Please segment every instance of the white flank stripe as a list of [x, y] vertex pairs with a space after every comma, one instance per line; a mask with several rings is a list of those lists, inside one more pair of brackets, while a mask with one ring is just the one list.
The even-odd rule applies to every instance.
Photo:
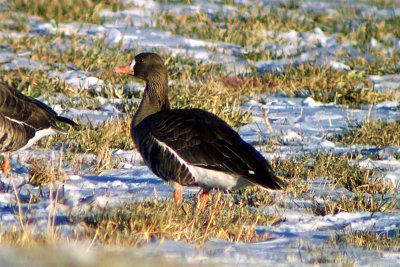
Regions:
[[28, 125], [20, 121], [14, 119], [7, 116], [4, 117], [9, 120], [10, 121], [11, 121], [20, 125]]
[[161, 141], [154, 137], [153, 137], [156, 142], [166, 151], [170, 152], [176, 159], [178, 161], [183, 165], [184, 165], [189, 168], [190, 164], [186, 162], [183, 158], [181, 158], [177, 152], [171, 148], [165, 143]]

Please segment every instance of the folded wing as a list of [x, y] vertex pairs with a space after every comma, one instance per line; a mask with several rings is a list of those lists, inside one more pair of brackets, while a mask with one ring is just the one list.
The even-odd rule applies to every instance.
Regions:
[[[271, 166], [265, 158], [249, 144], [242, 140], [240, 136], [225, 122], [213, 114], [198, 109], [180, 110], [176, 109], [163, 111], [150, 116], [143, 121], [139, 125], [141, 132], [136, 140], [141, 141], [152, 139], [161, 144], [161, 147], [168, 147], [169, 152], [157, 153], [153, 153], [153, 157], [158, 157], [157, 161], [173, 160], [183, 162], [200, 167], [225, 172], [233, 175], [237, 175], [247, 179], [252, 182], [261, 186], [273, 189], [280, 189], [285, 183], [276, 176], [273, 171]], [[161, 169], [162, 167], [171, 164], [160, 164]], [[133, 135], [135, 139], [135, 129], [133, 129]], [[185, 164], [177, 164], [180, 166]]]

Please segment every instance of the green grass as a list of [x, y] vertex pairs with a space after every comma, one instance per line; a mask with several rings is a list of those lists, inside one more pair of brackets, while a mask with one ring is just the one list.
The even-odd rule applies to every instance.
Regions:
[[[198, 64], [193, 60], [174, 56], [170, 54], [160, 53], [165, 60], [170, 79], [178, 81], [176, 86], [171, 87], [170, 92], [171, 106], [178, 108], [201, 108], [214, 113], [220, 116], [233, 126], [239, 126], [249, 121], [250, 114], [244, 112], [237, 106], [243, 103], [244, 93], [248, 91], [251, 84], [246, 83], [247, 78], [233, 86], [226, 83], [228, 79], [221, 67], [204, 64]], [[9, 44], [12, 50], [33, 48], [32, 59], [37, 60], [43, 60], [51, 64], [72, 64], [84, 72], [101, 71], [99, 78], [105, 81], [109, 85], [105, 96], [129, 99], [131, 95], [124, 95], [116, 90], [111, 84], [124, 84], [133, 79], [128, 76], [115, 74], [112, 70], [117, 66], [129, 64], [136, 51], [122, 52], [117, 48], [109, 49], [102, 40], [96, 40], [93, 46], [83, 48], [78, 44], [82, 41], [82, 37], [72, 37], [71, 45], [67, 50], [62, 52], [54, 50], [51, 45], [59, 36], [38, 37], [34, 38], [26, 38], [19, 40], [4, 38], [0, 43]], [[18, 88], [32, 96], [36, 97], [46, 92], [67, 92], [70, 96], [79, 94], [80, 98], [85, 99], [92, 97], [87, 91], [72, 87], [48, 78], [42, 73], [22, 71], [5, 72], [2, 80], [14, 87]], [[31, 94], [24, 88], [30, 85], [37, 91]], [[217, 77], [210, 76], [210, 73], [218, 73]], [[129, 111], [134, 112], [135, 108], [130, 106]], [[218, 77], [224, 77], [222, 83]], [[138, 93], [135, 97], [142, 97]], [[26, 83], [25, 87], [21, 83]]]
[[399, 232], [394, 233], [384, 232], [379, 233], [372, 231], [365, 231], [355, 230], [357, 231], [344, 232], [346, 233], [336, 235], [330, 239], [330, 244], [334, 246], [340, 246], [338, 247], [348, 246], [352, 246], [370, 250], [375, 250], [393, 252], [398, 252], [400, 248], [400, 236]]
[[396, 146], [400, 146], [400, 136], [397, 134], [400, 130], [400, 122], [371, 121], [364, 124], [360, 125], [354, 130], [349, 130], [342, 134], [337, 136], [335, 140], [342, 143], [346, 145], [350, 145], [357, 144], [374, 146], [379, 147]]
[[201, 214], [196, 207], [196, 203], [190, 203], [176, 204], [173, 200], [157, 201], [148, 201], [136, 202], [117, 209], [107, 208], [87, 217], [85, 220], [88, 236], [103, 244], [113, 244], [133, 246], [139, 246], [155, 239], [168, 239], [178, 241], [201, 244], [215, 238], [229, 241], [250, 242], [265, 240], [268, 236], [256, 234], [255, 227], [261, 225], [269, 225], [278, 223], [282, 220], [274, 215], [265, 214], [257, 210], [247, 208], [241, 205], [232, 205], [231, 201], [223, 198], [219, 192], [206, 210]]
[[[268, 13], [264, 12], [263, 6], [260, 5], [255, 7], [240, 6], [238, 15], [224, 16], [221, 15], [211, 16], [206, 13], [201, 12], [194, 14], [187, 14], [177, 15], [170, 12], [163, 13], [156, 16], [156, 21], [148, 26], [159, 28], [165, 30], [170, 31], [177, 35], [181, 35], [203, 39], [230, 43], [245, 47], [253, 47], [266, 40], [273, 41], [279, 41], [266, 34], [266, 31], [276, 30], [283, 31], [292, 30], [305, 31], [309, 31], [313, 29], [312, 25], [300, 21], [292, 16], [287, 16], [284, 10], [282, 15], [274, 9]], [[270, 59], [274, 55], [263, 52], [242, 56], [252, 60], [263, 60]]]
[[[188, 91], [190, 96], [197, 91], [203, 92], [210, 91], [213, 96], [212, 88], [216, 87], [227, 94], [220, 93], [211, 101], [228, 98], [228, 100], [221, 104], [224, 108], [217, 111], [218, 115], [225, 114], [226, 105], [239, 104], [243, 101], [243, 97], [272, 92], [277, 92], [292, 96], [307, 94], [312, 96], [315, 100], [327, 103], [333, 103], [346, 105], [354, 107], [364, 104], [374, 104], [381, 101], [394, 99], [398, 96], [394, 93], [375, 92], [367, 77], [371, 75], [396, 74], [396, 58], [389, 58], [377, 53], [379, 61], [370, 63], [360, 58], [349, 60], [348, 65], [354, 69], [349, 72], [334, 70], [328, 67], [319, 67], [308, 64], [294, 68], [288, 68], [284, 74], [265, 73], [260, 77], [256, 70], [250, 75], [236, 77], [227, 75], [222, 67], [197, 62], [193, 60], [165, 53], [160, 53], [166, 63], [170, 79], [175, 81], [182, 86], [174, 86], [172, 92], [172, 101], [177, 97], [181, 96], [183, 91], [185, 98], [177, 99], [177, 107], [195, 107], [204, 108], [211, 111], [214, 105], [195, 103], [205, 99], [202, 95], [198, 98], [190, 99], [184, 94]], [[111, 70], [116, 66], [128, 64], [135, 54], [140, 52], [135, 50], [124, 52], [117, 47], [110, 50], [102, 39], [95, 39], [92, 46], [83, 48], [80, 43], [85, 40], [83, 37], [75, 36], [70, 37], [71, 46], [65, 51], [59, 51], [50, 45], [57, 40], [68, 40], [60, 34], [55, 36], [48, 36], [26, 37], [21, 39], [3, 38], [0, 43], [7, 45], [15, 51], [27, 49], [32, 49], [32, 59], [39, 59], [54, 64], [58, 63], [71, 64], [84, 71], [101, 71], [99, 78], [111, 84], [124, 84], [131, 78], [121, 75], [116, 75]], [[226, 117], [235, 126], [245, 123], [247, 120], [244, 114], [238, 114], [237, 119]], [[124, 97], [111, 92], [111, 96]], [[219, 88], [218, 83], [222, 83], [224, 88]], [[203, 86], [210, 89], [204, 90]], [[337, 55], [343, 57], [347, 55]]]
[[124, 1], [106, 0], [85, 0], [81, 1], [77, 0], [65, 1], [60, 0], [52, 1], [51, 6], [47, 1], [43, 0], [31, 1], [33, 0], [17, 0], [10, 3], [13, 10], [16, 11], [25, 11], [30, 16], [37, 16], [41, 17], [45, 20], [55, 20], [58, 22], [72, 22], [99, 23], [101, 18], [98, 12], [103, 9], [110, 9], [114, 11], [128, 8], [128, 6], [124, 4]]
[[[306, 64], [295, 68], [291, 67], [283, 74], [264, 73], [260, 83], [272, 91], [281, 92], [290, 96], [305, 95], [309, 95], [317, 101], [325, 103], [332, 103], [355, 107], [366, 104], [375, 104], [382, 101], [396, 98], [396, 93], [384, 93], [376, 92], [369, 83], [368, 76], [376, 72], [363, 70], [354, 70], [347, 72], [339, 70], [335, 70], [329, 67], [318, 67], [310, 64]], [[363, 85], [358, 88], [359, 83]]]
[[376, 212], [393, 212], [395, 203], [390, 200], [383, 200], [384, 194], [380, 195], [377, 197], [373, 195], [372, 196], [361, 194], [357, 194], [356, 196], [349, 198], [345, 196], [340, 197], [337, 201], [315, 202], [314, 203], [310, 211], [315, 215], [320, 216], [332, 215], [337, 214], [341, 212], [347, 212], [368, 211], [373, 213]]
[[[56, 147], [63, 148], [62, 161], [73, 169], [75, 174], [91, 172], [100, 175], [104, 170], [116, 168], [121, 160], [112, 158], [112, 149], [130, 150], [135, 149], [130, 133], [130, 118], [125, 117], [114, 121], [107, 121], [101, 125], [96, 127], [89, 124], [78, 122], [81, 127], [77, 130], [69, 130], [67, 136], [57, 135], [41, 139], [36, 146], [43, 148], [51, 149]], [[94, 159], [86, 159], [82, 156], [86, 154], [93, 155]], [[87, 164], [91, 165], [88, 168]]]
[[[376, 21], [369, 19], [359, 22], [354, 27], [354, 20], [349, 20], [348, 17], [358, 17], [361, 10], [338, 6], [337, 15], [333, 17], [326, 13], [301, 10], [296, 3], [293, 1], [279, 5], [273, 5], [268, 12], [263, 5], [251, 6], [241, 5], [238, 9], [237, 14], [225, 16], [221, 13], [210, 15], [204, 12], [200, 12], [178, 15], [169, 12], [165, 12], [154, 15], [155, 21], [151, 22], [149, 26], [173, 32], [174, 34], [210, 40], [227, 42], [246, 47], [252, 48], [264, 41], [282, 42], [275, 37], [265, 34], [269, 31], [282, 32], [293, 30], [300, 32], [309, 32], [319, 27], [328, 34], [335, 34], [340, 33], [339, 42], [354, 40], [363, 48], [369, 49], [369, 40], [374, 38], [383, 43], [387, 43], [386, 37], [389, 33], [399, 38], [400, 32], [397, 26], [399, 22], [399, 17], [386, 18]], [[133, 6], [127, 5], [122, 1], [109, 0], [105, 1], [94, 0], [76, 1], [54, 1], [50, 7], [46, 1], [17, 0], [13, 2], [12, 9], [25, 11], [28, 15], [41, 17], [45, 20], [54, 20], [58, 22], [69, 22], [73, 21], [95, 23], [102, 23], [99, 13], [100, 9], [123, 10]], [[252, 60], [264, 60], [278, 58], [272, 51], [255, 51], [241, 55], [245, 58]], [[392, 1], [376, 1], [371, 4], [383, 8], [395, 5]], [[15, 26], [17, 28], [24, 28]]]
[[[350, 198], [344, 196], [340, 198], [322, 203], [315, 202], [311, 212], [317, 215], [321, 215], [334, 214], [345, 211], [349, 212], [361, 210], [375, 212], [379, 211], [384, 212], [388, 212], [393, 210], [395, 202], [390, 199], [390, 194], [395, 193], [394, 188], [382, 182], [379, 175], [382, 170], [377, 168], [373, 169], [362, 169], [350, 154], [337, 155], [320, 153], [309, 155], [304, 155], [301, 157], [290, 158], [285, 160], [275, 159], [271, 161], [271, 165], [278, 175], [287, 181], [288, 185], [284, 190], [284, 198], [308, 198], [314, 194], [312, 189], [310, 183], [316, 179], [325, 179], [331, 184], [326, 186], [326, 190], [333, 190], [337, 187], [343, 187], [356, 194]], [[274, 205], [283, 206], [282, 199], [266, 193], [264, 189], [253, 187], [231, 192], [232, 194], [234, 203], [253, 207], [257, 207]]]
[[286, 177], [288, 181], [310, 180], [325, 178], [332, 182], [332, 186], [341, 186], [353, 192], [379, 194], [387, 191], [387, 188], [379, 183], [376, 179], [379, 179], [379, 173], [381, 170], [377, 168], [373, 169], [364, 169], [359, 167], [357, 161], [353, 162], [352, 156], [347, 154], [339, 155], [319, 153], [281, 161], [273, 161], [274, 169], [276, 169], [279, 175]]
[[[67, 141], [64, 146], [70, 153], [92, 153], [97, 154], [105, 147], [112, 149], [132, 150], [134, 146], [130, 136], [130, 118], [122, 118], [114, 122], [110, 120], [98, 127], [94, 127], [89, 124], [84, 123], [80, 123], [80, 129], [78, 130], [68, 132]], [[41, 142], [41, 147], [46, 148], [55, 147], [62, 136], [52, 136]]]
[[48, 75], [40, 71], [30, 71], [22, 69], [16, 69], [18, 70], [8, 71], [0, 70], [0, 81], [5, 83], [14, 88], [20, 91], [26, 95], [31, 96], [36, 98], [47, 94], [56, 93], [62, 93], [68, 96], [74, 96], [75, 91], [72, 87], [63, 82], [49, 78]]
[[370, 5], [377, 6], [379, 8], [387, 8], [400, 7], [400, 3], [398, 1], [392, 0], [367, 0], [366, 2]]
[[[400, 37], [400, 32], [397, 26], [399, 23], [399, 17], [381, 19], [377, 22], [371, 19], [360, 22], [354, 26], [354, 21], [347, 18], [357, 16], [360, 10], [349, 9], [345, 7], [337, 9], [338, 15], [332, 17], [325, 13], [310, 11], [303, 11], [295, 4], [289, 4], [287, 5], [273, 5], [270, 11], [266, 11], [264, 6], [260, 5], [256, 6], [247, 6], [243, 5], [239, 7], [236, 15], [224, 16], [218, 13], [215, 15], [210, 15], [204, 12], [200, 12], [177, 15], [171, 12], [166, 12], [156, 15], [156, 21], [147, 26], [155, 27], [175, 33], [173, 34], [215, 41], [220, 41], [230, 43], [244, 47], [253, 48], [265, 41], [283, 43], [277, 37], [266, 33], [271, 31], [275, 33], [280, 32], [285, 32], [292, 30], [299, 32], [312, 32], [316, 28], [320, 28], [328, 35], [336, 34], [340, 33], [338, 40], [339, 44], [346, 41], [356, 41], [361, 49], [371, 49], [370, 44], [370, 39], [374, 38], [383, 43], [389, 44], [386, 35], [391, 34], [398, 38]], [[259, 51], [255, 50], [247, 53], [243, 53], [241, 56], [247, 59], [254, 60], [268, 60], [282, 58], [273, 51]]]

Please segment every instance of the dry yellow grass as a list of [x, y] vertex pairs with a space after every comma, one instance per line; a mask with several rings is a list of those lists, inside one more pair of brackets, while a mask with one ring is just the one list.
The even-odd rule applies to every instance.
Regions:
[[215, 238], [229, 241], [246, 242], [253, 242], [267, 239], [267, 235], [260, 235], [255, 231], [255, 227], [265, 225], [269, 225], [279, 223], [282, 219], [275, 215], [270, 215], [254, 209], [249, 209], [242, 205], [235, 205], [228, 199], [217, 193], [214, 200], [202, 214], [198, 209], [195, 202], [178, 204], [171, 200], [159, 201], [143, 201], [125, 205], [123, 208], [114, 209], [106, 208], [95, 214], [87, 216], [85, 220], [87, 227], [87, 234], [100, 243], [136, 246], [140, 245], [155, 239], [168, 239], [178, 241], [201, 244]]
[[338, 247], [348, 246], [352, 246], [359, 247], [364, 249], [385, 251], [394, 252], [398, 252], [400, 248], [400, 236], [399, 232], [375, 232], [371, 230], [362, 231], [356, 230], [358, 231], [351, 231], [331, 237], [330, 241], [330, 245]]

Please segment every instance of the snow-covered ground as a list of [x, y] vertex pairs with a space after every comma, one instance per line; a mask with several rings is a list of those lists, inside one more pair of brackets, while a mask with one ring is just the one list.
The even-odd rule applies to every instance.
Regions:
[[[201, 62], [220, 64], [230, 73], [248, 73], [253, 66], [260, 72], [282, 72], [289, 65], [297, 66], [308, 62], [318, 65], [326, 65], [348, 71], [347, 60], [360, 56], [370, 61], [372, 56], [368, 53], [361, 53], [354, 42], [337, 43], [337, 35], [330, 35], [317, 28], [312, 32], [268, 32], [286, 44], [265, 42], [256, 47], [242, 47], [233, 44], [176, 36], [169, 32], [143, 26], [152, 23], [157, 12], [168, 10], [177, 15], [187, 12], [206, 12], [210, 14], [238, 15], [237, 8], [216, 3], [195, 2], [191, 5], [175, 4], [164, 5], [150, 1], [133, 0], [137, 7], [129, 10], [115, 12], [101, 11], [105, 18], [102, 25], [82, 25], [78, 23], [59, 23], [26, 17], [31, 33], [1, 32], [0, 36], [15, 38], [63, 32], [67, 36], [74, 34], [86, 36], [87, 42], [82, 45], [90, 46], [94, 39], [104, 37], [110, 48], [122, 42], [121, 50], [136, 47], [141, 51], [149, 51], [154, 48], [191, 58]], [[335, 215], [315, 216], [308, 210], [314, 200], [326, 200], [342, 195], [353, 196], [351, 192], [341, 188], [332, 189], [322, 178], [311, 184], [310, 199], [285, 199], [285, 208], [274, 206], [266, 208], [266, 212], [279, 212], [286, 220], [278, 225], [257, 229], [272, 233], [274, 237], [263, 242], [248, 244], [226, 242], [215, 240], [207, 243], [202, 247], [169, 241], [151, 243], [142, 248], [133, 249], [136, 255], [158, 257], [183, 264], [232, 264], [255, 265], [289, 264], [296, 265], [311, 263], [318, 257], [339, 258], [358, 265], [400, 265], [400, 254], [364, 250], [350, 247], [340, 250], [331, 248], [326, 244], [330, 236], [352, 230], [395, 231], [400, 229], [400, 213], [341, 212]], [[275, 157], [284, 158], [317, 152], [350, 153], [378, 153], [382, 155], [379, 160], [364, 159], [365, 166], [377, 166], [383, 170], [382, 178], [395, 187], [400, 183], [400, 162], [393, 155], [400, 152], [400, 147], [376, 148], [357, 145], [345, 146], [332, 142], [326, 138], [367, 120], [397, 120], [400, 116], [397, 100], [354, 109], [338, 105], [320, 103], [310, 98], [290, 98], [283, 95], [262, 95], [249, 100], [242, 108], [246, 110], [252, 110], [252, 122], [240, 128], [240, 134], [248, 142], [263, 150], [257, 144], [273, 135], [279, 137], [284, 145], [277, 147], [273, 153], [263, 154], [270, 159]], [[56, 231], [65, 236], [72, 236], [80, 228], [67, 221], [68, 214], [73, 214], [93, 207], [118, 206], [122, 203], [145, 198], [163, 198], [172, 196], [172, 189], [155, 176], [143, 163], [137, 151], [114, 150], [112, 157], [118, 158], [121, 163], [118, 168], [106, 171], [100, 176], [89, 171], [76, 174], [74, 170], [64, 167], [63, 171], [70, 177], [62, 184], [56, 184], [52, 191], [59, 191], [58, 197], [63, 202], [55, 205], [49, 196], [36, 203], [22, 205], [30, 219], [29, 228], [35, 231], [47, 232], [49, 213], [57, 215]], [[98, 78], [98, 73], [88, 73], [65, 66], [68, 70], [56, 73], [48, 62], [30, 59], [31, 55], [27, 50], [14, 52], [6, 47], [0, 51], [0, 66], [6, 70], [21, 68], [45, 70], [52, 77], [64, 80], [74, 86], [100, 90], [106, 83]], [[53, 104], [55, 109], [60, 115], [97, 125], [113, 118], [127, 116], [116, 109], [119, 100], [97, 98], [102, 108], [97, 110], [74, 108], [63, 110], [58, 104], [66, 100], [60, 96], [51, 98], [44, 97], [39, 99]], [[305, 0], [298, 4], [302, 9], [324, 12], [335, 16], [337, 7], [350, 8], [357, 4], [361, 17], [377, 19], [400, 15], [400, 8], [380, 8], [367, 3]], [[31, 158], [50, 158], [56, 167], [63, 152], [59, 150], [32, 149], [12, 154], [13, 177], [17, 186], [28, 178], [27, 161]], [[20, 226], [14, 191], [11, 189], [0, 191], [0, 230], [5, 231]], [[400, 75], [369, 76], [376, 90], [389, 91], [400, 88]], [[273, 51], [284, 58], [270, 61], [248, 61], [238, 55], [252, 51]], [[371, 44], [389, 55], [397, 53], [400, 40], [395, 38], [388, 47], [371, 39]], [[18, 191], [21, 199], [39, 190], [30, 185], [24, 185]], [[71, 43], [67, 42], [54, 42], [55, 49], [63, 52]], [[279, 1], [264, 0], [265, 12], [269, 12], [269, 7], [277, 5]], [[335, 56], [338, 51], [345, 51], [349, 57], [343, 58]], [[11, 177], [1, 177], [4, 184], [11, 186]], [[95, 155], [83, 155], [89, 165]], [[192, 194], [198, 189], [185, 189], [185, 195]], [[235, 1], [236, 4], [252, 4], [252, 1]], [[132, 84], [136, 90], [144, 90], [142, 85]], [[269, 125], [267, 125], [263, 110], [268, 112]], [[0, 255], [0, 260], [4, 262], [5, 255]], [[274, 192], [279, 198], [283, 192]], [[44, 188], [48, 196], [50, 188]]]

